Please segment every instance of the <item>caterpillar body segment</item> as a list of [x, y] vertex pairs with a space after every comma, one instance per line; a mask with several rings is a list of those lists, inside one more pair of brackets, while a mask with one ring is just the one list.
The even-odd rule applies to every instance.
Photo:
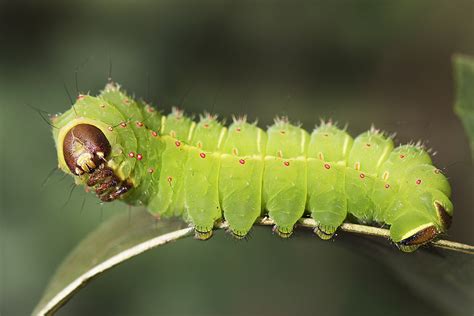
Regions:
[[308, 193], [307, 208], [318, 224], [315, 232], [321, 239], [328, 239], [332, 237], [336, 230], [342, 223], [346, 219], [348, 211], [348, 200], [346, 194], [346, 179], [347, 161], [349, 153], [353, 143], [353, 139], [344, 131], [331, 124], [322, 123], [318, 128], [313, 131], [309, 145], [307, 161], [308, 175]]
[[432, 163], [429, 155], [420, 145], [412, 144], [394, 147], [393, 140], [374, 128], [353, 139], [346, 131], [329, 122], [321, 124], [310, 134], [303, 129], [290, 123], [286, 118], [279, 118], [266, 132], [244, 118], [234, 118], [234, 122], [228, 127], [219, 122], [216, 116], [204, 114], [197, 123], [175, 108], [165, 117], [144, 102], [136, 102], [123, 92], [117, 84], [109, 83], [98, 97], [80, 96], [72, 109], [52, 119], [56, 128], [53, 132], [58, 154], [59, 168], [76, 176], [76, 182], [92, 187], [103, 202], [120, 199], [130, 204], [145, 204], [150, 212], [158, 216], [181, 216], [195, 228], [197, 238], [206, 239], [212, 236], [212, 230], [216, 222], [225, 218], [233, 235], [239, 238], [245, 237], [259, 216], [268, 215], [275, 223], [274, 230], [282, 237], [290, 237], [297, 221], [304, 216], [311, 216], [317, 223], [316, 234], [323, 239], [330, 239], [342, 223], [349, 220], [371, 225], [390, 225], [390, 238], [404, 251], [412, 251], [446, 231], [453, 215], [453, 206], [449, 199], [451, 192], [447, 179]]
[[[149, 171], [159, 176], [157, 195], [151, 199], [148, 209], [155, 214], [167, 217], [172, 216], [180, 216], [185, 215], [184, 192], [184, 167], [187, 157], [188, 146], [191, 134], [195, 127], [195, 123], [190, 118], [183, 116], [183, 112], [173, 107], [172, 112], [166, 116], [162, 116], [158, 124], [154, 119], [149, 120], [160, 126], [151, 131], [151, 136], [165, 145], [161, 155], [162, 166], [160, 170], [150, 166]], [[157, 131], [160, 131], [159, 135]]]
[[393, 148], [393, 143], [392, 139], [386, 137], [378, 131], [372, 129], [360, 135], [355, 139], [348, 157], [348, 167], [346, 170], [346, 193], [348, 197], [348, 209], [361, 223], [369, 223], [373, 222], [375, 216], [374, 211], [376, 210], [374, 201], [372, 194], [377, 178], [379, 168], [388, 157]]
[[138, 189], [130, 191], [127, 197], [131, 204], [148, 204], [150, 197], [155, 195], [155, 188], [152, 181], [146, 180], [145, 163], [141, 163], [145, 157], [147, 163], [155, 165], [158, 161], [158, 154], [156, 151], [156, 144], [151, 146], [150, 141], [150, 137], [147, 137], [147, 131], [144, 127], [142, 111], [135, 101], [120, 91], [119, 87], [113, 83], [108, 83], [100, 95], [101, 98], [110, 105], [115, 107], [123, 116], [126, 119], [119, 124], [120, 128], [127, 128], [131, 129], [137, 141], [137, 147], [136, 151], [126, 151], [125, 154], [130, 158], [136, 158], [137, 162], [133, 174], [133, 186]]
[[254, 124], [249, 124], [244, 119], [234, 120], [234, 123], [229, 127], [226, 139], [222, 145], [222, 149], [218, 189], [219, 189], [220, 201], [224, 216], [232, 230], [233, 234], [238, 238], [242, 238], [246, 235], [253, 225], [255, 221], [262, 213], [262, 183], [265, 159], [265, 151], [267, 140], [266, 133]]
[[220, 149], [226, 133], [226, 128], [218, 122], [216, 118], [210, 115], [204, 115], [196, 126], [191, 137], [190, 145], [186, 153], [187, 157], [184, 166], [184, 190], [185, 208], [189, 217], [195, 228], [196, 236], [201, 239], [206, 239], [211, 236], [215, 221], [221, 218], [222, 211], [220, 206], [218, 185], [220, 169], [221, 159]]
[[307, 169], [306, 156], [309, 140], [309, 136], [306, 131], [289, 123], [287, 118], [276, 120], [274, 125], [269, 128], [267, 132], [268, 136], [263, 179], [263, 191], [264, 207], [268, 214], [276, 223], [275, 231], [282, 237], [287, 237], [291, 235], [294, 226], [297, 220], [303, 216], [305, 210], [307, 195]]

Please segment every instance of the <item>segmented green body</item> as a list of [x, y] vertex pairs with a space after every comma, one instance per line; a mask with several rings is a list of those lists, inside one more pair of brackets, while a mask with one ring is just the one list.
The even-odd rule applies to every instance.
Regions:
[[[70, 173], [62, 158], [61, 137], [75, 124], [86, 123], [99, 127], [112, 145], [112, 152], [106, 162], [121, 179], [129, 181], [134, 188], [123, 197], [128, 204], [145, 204], [151, 213], [162, 216], [182, 216], [194, 226], [199, 237], [203, 239], [209, 237], [216, 221], [223, 218], [228, 222], [230, 231], [237, 237], [245, 237], [258, 217], [266, 214], [275, 221], [277, 232], [284, 237], [290, 235], [296, 222], [305, 214], [314, 218], [318, 224], [316, 231], [322, 239], [330, 238], [341, 224], [348, 219], [368, 224], [389, 224], [391, 239], [395, 242], [403, 242], [430, 226], [438, 234], [447, 230], [447, 223], [440, 210], [450, 217], [454, 211], [450, 199], [450, 186], [444, 175], [432, 165], [429, 155], [419, 145], [404, 145], [395, 149], [391, 138], [373, 129], [354, 138], [331, 123], [323, 123], [310, 134], [284, 119], [278, 119], [266, 132], [243, 119], [236, 119], [227, 129], [215, 117], [206, 114], [196, 123], [177, 110], [166, 116], [161, 115], [149, 106], [136, 102], [122, 92], [117, 85], [109, 84], [98, 97], [80, 96], [73, 109], [53, 119], [60, 168]], [[80, 184], [88, 179], [86, 175], [77, 178]], [[419, 245], [409, 245], [402, 250], [412, 250]]]

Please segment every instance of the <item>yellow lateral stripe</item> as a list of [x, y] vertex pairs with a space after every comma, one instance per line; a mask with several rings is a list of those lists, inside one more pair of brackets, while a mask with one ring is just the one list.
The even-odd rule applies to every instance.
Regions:
[[189, 143], [190, 143], [193, 135], [194, 129], [195, 131], [196, 123], [193, 121], [190, 127], [187, 140], [188, 142]]
[[262, 135], [262, 131], [263, 130], [259, 129], [257, 131], [257, 147], [259, 152], [262, 153], [261, 142]]
[[162, 128], [161, 129], [161, 134], [164, 134], [165, 132], [166, 120], [166, 116], [162, 116], [161, 120], [161, 124]]
[[217, 149], [220, 149], [224, 139], [224, 137], [226, 134], [227, 128], [225, 127], [224, 126], [221, 130], [221, 132], [219, 136], [219, 139], [217, 145]]
[[301, 138], [301, 152], [304, 153], [305, 153], [305, 149], [306, 137], [306, 131], [302, 129], [301, 130], [300, 132], [302, 137]]
[[275, 156], [268, 155], [263, 159], [268, 160], [272, 160], [277, 159], [281, 160], [296, 161], [306, 161], [308, 158], [306, 156], [302, 156], [287, 158], [283, 158]]

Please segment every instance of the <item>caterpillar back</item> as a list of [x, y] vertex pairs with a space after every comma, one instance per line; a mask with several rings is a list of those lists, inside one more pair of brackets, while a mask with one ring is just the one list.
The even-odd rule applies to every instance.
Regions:
[[302, 217], [313, 217], [317, 224], [315, 233], [323, 239], [330, 239], [344, 221], [353, 221], [371, 225], [390, 225], [390, 238], [402, 251], [412, 251], [436, 238], [448, 229], [454, 208], [450, 200], [450, 186], [445, 176], [433, 165], [427, 151], [419, 144], [402, 145], [395, 148], [391, 137], [373, 128], [353, 139], [346, 131], [329, 122], [323, 122], [310, 134], [299, 126], [292, 124], [285, 118], [279, 118], [265, 131], [243, 118], [235, 118], [227, 128], [212, 114], [203, 114], [196, 123], [177, 108], [165, 116], [147, 104], [133, 100], [114, 83], [109, 83], [97, 97], [80, 95], [74, 106], [62, 115], [53, 117], [53, 134], [57, 150], [59, 166], [63, 171], [74, 176], [76, 183], [92, 188], [102, 201], [121, 200], [129, 204], [144, 204], [153, 215], [168, 217], [180, 216], [194, 227], [198, 239], [210, 238], [216, 221], [226, 220], [232, 234], [239, 239], [245, 237], [259, 216], [269, 216], [276, 224], [274, 230], [282, 237], [290, 237], [297, 221]]

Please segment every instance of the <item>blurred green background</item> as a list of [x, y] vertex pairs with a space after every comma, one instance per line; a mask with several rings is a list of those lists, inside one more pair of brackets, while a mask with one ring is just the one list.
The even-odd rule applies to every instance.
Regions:
[[[456, 214], [448, 238], [474, 245], [473, 171], [467, 137], [453, 111], [453, 87], [451, 56], [456, 52], [474, 55], [474, 1], [278, 1], [4, 1], [0, 3], [0, 212], [0, 315], [24, 315], [31, 312], [57, 265], [84, 236], [113, 214], [129, 211], [126, 206], [118, 203], [103, 205], [79, 188], [71, 192], [72, 179], [56, 173], [42, 186], [48, 174], [56, 165], [55, 151], [49, 127], [31, 107], [54, 113], [66, 110], [70, 105], [64, 85], [75, 98], [77, 91], [95, 93], [104, 86], [111, 67], [113, 78], [138, 97], [142, 97], [167, 111], [174, 105], [182, 105], [190, 114], [211, 111], [227, 116], [246, 113], [264, 127], [270, 124], [276, 114], [286, 115], [311, 130], [320, 118], [330, 118], [341, 123], [354, 135], [368, 129], [373, 122], [378, 128], [397, 133], [396, 140], [401, 143], [419, 139], [438, 152], [433, 161], [450, 177]], [[337, 240], [324, 243], [308, 234], [298, 233], [292, 240], [283, 241], [271, 235], [269, 229], [257, 229], [249, 242], [236, 242], [222, 232], [205, 244], [188, 239], [135, 258], [95, 281], [68, 304], [58, 315], [148, 315], [160, 312], [164, 315], [281, 315], [305, 313], [351, 314], [450, 313], [407, 286], [402, 280], [361, 251], [342, 246]], [[74, 75], [77, 69], [77, 89]]]

